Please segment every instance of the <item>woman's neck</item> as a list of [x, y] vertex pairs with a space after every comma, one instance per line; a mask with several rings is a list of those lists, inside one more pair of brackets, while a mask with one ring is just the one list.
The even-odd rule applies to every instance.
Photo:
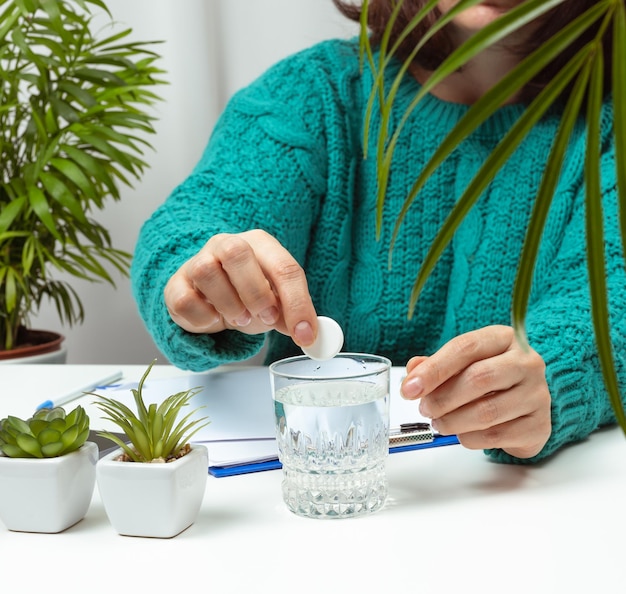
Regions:
[[[431, 89], [431, 94], [442, 100], [449, 102], [470, 105], [474, 103], [492, 88], [518, 64], [519, 60], [509, 51], [495, 48], [490, 48], [474, 58], [460, 70], [450, 75]], [[409, 70], [421, 85], [426, 84], [433, 72], [424, 69], [415, 63]], [[513, 95], [505, 104], [517, 103], [518, 97]]]

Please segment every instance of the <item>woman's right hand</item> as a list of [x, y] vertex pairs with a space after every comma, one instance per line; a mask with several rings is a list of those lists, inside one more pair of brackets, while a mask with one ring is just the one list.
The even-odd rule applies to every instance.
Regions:
[[227, 329], [233, 329], [249, 334], [257, 334], [273, 329], [290, 336], [300, 346], [308, 346], [314, 341], [317, 331], [316, 312], [310, 296], [304, 271], [294, 258], [274, 237], [261, 230], [253, 230], [236, 234], [219, 234], [211, 237], [200, 251], [181, 266], [168, 282], [164, 291], [165, 302], [172, 320], [185, 330], [194, 333], [215, 333]]

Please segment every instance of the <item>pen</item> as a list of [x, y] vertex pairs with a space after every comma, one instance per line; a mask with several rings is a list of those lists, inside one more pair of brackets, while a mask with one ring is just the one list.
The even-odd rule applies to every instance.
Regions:
[[389, 441], [390, 447], [419, 443], [433, 442], [435, 435], [429, 423], [421, 422], [411, 423], [401, 424], [399, 428], [391, 429], [389, 435]]
[[121, 371], [117, 371], [117, 372], [93, 382], [80, 389], [54, 400], [47, 400], [43, 402], [36, 407], [36, 410], [47, 408], [62, 407], [69, 403], [82, 397], [85, 393], [90, 392], [96, 389], [105, 387], [121, 379], [123, 375]]

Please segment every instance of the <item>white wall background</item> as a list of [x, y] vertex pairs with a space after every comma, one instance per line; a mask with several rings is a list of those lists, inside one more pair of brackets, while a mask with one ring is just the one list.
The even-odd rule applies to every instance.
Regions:
[[[250, 82], [276, 61], [285, 56], [329, 37], [347, 37], [356, 34], [358, 28], [338, 13], [330, 0], [108, 0], [108, 5], [116, 21], [133, 31], [132, 38], [137, 41], [160, 40], [164, 42], [156, 48], [163, 58], [160, 65], [169, 84], [157, 89], [164, 100], [157, 107], [157, 134], [149, 138], [156, 151], [146, 155], [150, 168], [132, 190], [123, 188], [121, 202], [111, 202], [97, 218], [110, 230], [115, 247], [132, 252], [141, 224], [189, 172], [199, 158], [218, 115], [232, 93]], [[33, 327], [59, 331], [66, 336], [65, 345], [68, 350], [68, 363], [107, 363], [146, 364], [157, 356], [161, 364], [167, 362], [153, 344], [137, 313], [128, 279], [118, 276], [116, 289], [104, 284], [93, 284], [70, 279], [82, 299], [86, 311], [84, 324], [72, 328], [61, 326], [53, 307], [45, 304], [38, 316], [30, 321]]]

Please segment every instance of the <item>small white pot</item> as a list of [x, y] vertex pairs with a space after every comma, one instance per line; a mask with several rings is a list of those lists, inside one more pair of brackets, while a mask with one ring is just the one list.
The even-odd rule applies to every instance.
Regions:
[[15, 531], [49, 533], [61, 532], [83, 519], [89, 507], [94, 490], [96, 478], [96, 466], [98, 459], [98, 448], [95, 443], [87, 442], [79, 450], [60, 457], [39, 459], [35, 458], [18, 458], [0, 457], [0, 518], [9, 530]]
[[193, 524], [198, 514], [204, 495], [208, 473], [208, 452], [206, 446], [194, 444], [190, 452], [176, 461], [167, 463], [139, 463], [114, 460], [122, 453], [119, 449], [103, 457], [97, 464], [97, 482], [101, 498], [108, 517], [115, 530], [121, 535], [166, 538], [175, 536]]

